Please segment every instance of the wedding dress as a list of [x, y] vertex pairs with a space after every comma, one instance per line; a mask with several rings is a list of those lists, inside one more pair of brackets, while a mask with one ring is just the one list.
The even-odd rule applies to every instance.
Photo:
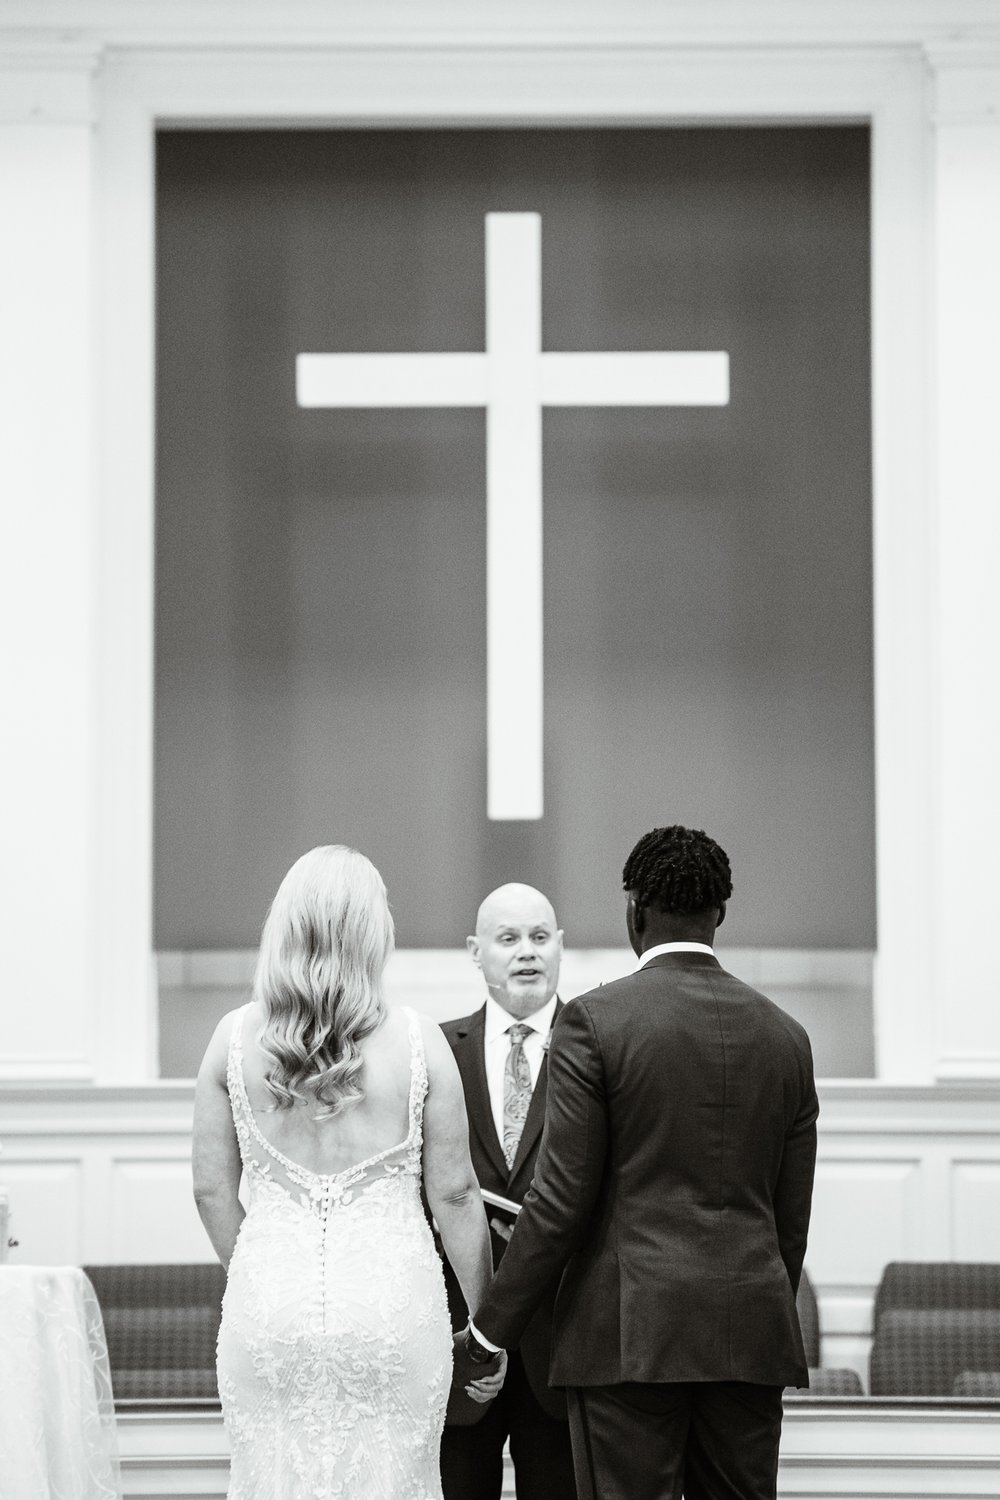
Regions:
[[410, 1046], [409, 1130], [405, 1140], [343, 1171], [325, 1176], [306, 1169], [271, 1146], [260, 1130], [247, 1097], [241, 1045], [246, 1006], [238, 1015], [230, 1038], [227, 1079], [249, 1201], [229, 1268], [218, 1347], [219, 1390], [232, 1453], [230, 1500], [440, 1500], [439, 1448], [451, 1370], [451, 1337], [442, 1270], [420, 1200], [423, 1107], [428, 1085], [420, 1022], [408, 1011]]

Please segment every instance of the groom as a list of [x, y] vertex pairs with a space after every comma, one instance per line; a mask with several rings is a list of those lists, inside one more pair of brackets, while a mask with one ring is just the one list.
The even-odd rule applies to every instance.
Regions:
[[547, 1115], [535, 1176], [501, 1266], [465, 1337], [469, 1362], [489, 1359], [491, 1349], [515, 1345], [540, 1299], [557, 1282], [551, 1380], [566, 1388], [579, 1500], [733, 1500], [774, 1500], [784, 1385], [808, 1383], [795, 1300], [805, 1250], [815, 1160], [817, 1104], [808, 1038], [800, 1024], [720, 967], [711, 947], [732, 889], [729, 860], [705, 833], [677, 826], [654, 829], [637, 843], [623, 869], [628, 935], [641, 964], [636, 973], [570, 1002], [556, 1024], [549, 1053]]

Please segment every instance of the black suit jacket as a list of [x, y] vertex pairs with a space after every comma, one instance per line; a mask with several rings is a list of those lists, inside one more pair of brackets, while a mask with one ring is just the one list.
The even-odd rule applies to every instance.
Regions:
[[809, 1040], [801, 1025], [722, 968], [713, 956], [696, 952], [661, 955], [640, 971], [569, 1002], [554, 1029], [549, 1053], [546, 1123], [533, 1181], [506, 1255], [474, 1320], [485, 1337], [502, 1346], [516, 1343], [539, 1301], [557, 1286], [551, 1376], [556, 1385], [582, 1386], [640, 1382], [740, 1381], [772, 1385], [806, 1385], [807, 1371], [795, 1303], [806, 1243], [815, 1159], [817, 1105]]
[[[441, 1027], [451, 1046], [462, 1077], [469, 1119], [471, 1159], [480, 1185], [520, 1203], [533, 1177], [545, 1114], [548, 1059], [543, 1059], [515, 1159], [509, 1171], [496, 1131], [489, 1098], [484, 1056], [485, 1006], [472, 1015], [443, 1023]], [[566, 1418], [566, 1403], [562, 1392], [550, 1390], [548, 1383], [552, 1329], [553, 1287], [524, 1322], [516, 1341], [506, 1347], [519, 1348], [532, 1391], [549, 1416]], [[466, 1325], [467, 1312], [458, 1281], [445, 1258], [445, 1276], [453, 1327], [459, 1329]], [[499, 1264], [507, 1248], [507, 1241], [491, 1231], [494, 1265]], [[506, 1221], [508, 1216], [488, 1207], [488, 1215]], [[563, 1006], [557, 1001], [555, 1018]]]

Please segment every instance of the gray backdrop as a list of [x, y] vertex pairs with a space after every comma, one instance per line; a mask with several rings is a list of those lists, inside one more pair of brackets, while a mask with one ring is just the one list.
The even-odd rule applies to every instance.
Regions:
[[[730, 850], [736, 889], [725, 937], [731, 947], [874, 947], [873, 761], [870, 516], [868, 131], [840, 128], [793, 129], [161, 132], [158, 139], [158, 300], [155, 939], [159, 949], [252, 947], [270, 897], [290, 861], [315, 842], [346, 841], [369, 853], [387, 879], [401, 946], [452, 946], [464, 938], [481, 894], [503, 879], [526, 879], [550, 892], [575, 947], [622, 941], [621, 862], [637, 835], [665, 820], [704, 826]], [[554, 410], [544, 417], [545, 525], [546, 815], [540, 823], [490, 824], [485, 815], [485, 425], [482, 411], [300, 411], [294, 401], [297, 352], [482, 349], [485, 212], [530, 209], [543, 214], [543, 340], [549, 350], [728, 349], [733, 393], [728, 409]], [[508, 685], [508, 711], [518, 714], [517, 676]]]

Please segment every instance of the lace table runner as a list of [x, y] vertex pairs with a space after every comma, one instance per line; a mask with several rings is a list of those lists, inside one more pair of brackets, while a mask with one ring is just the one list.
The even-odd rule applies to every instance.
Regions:
[[0, 1440], [0, 1498], [12, 1500], [120, 1500], [121, 1493], [111, 1381], [101, 1312], [91, 1284], [78, 1267], [13, 1266], [0, 1264]]

